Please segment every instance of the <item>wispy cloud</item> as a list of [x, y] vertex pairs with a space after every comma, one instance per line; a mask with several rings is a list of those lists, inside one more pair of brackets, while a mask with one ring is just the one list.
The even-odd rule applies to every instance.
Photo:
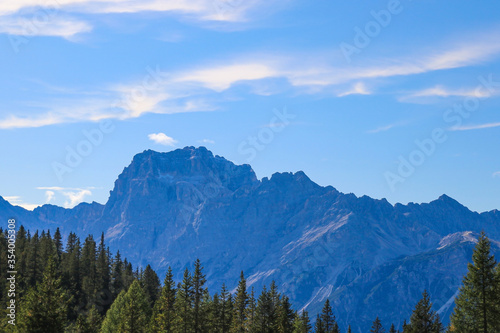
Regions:
[[358, 82], [353, 85], [352, 89], [348, 90], [337, 95], [339, 97], [343, 97], [345, 96], [357, 94], [362, 95], [368, 95], [372, 93], [367, 89], [366, 85], [362, 82]]
[[381, 126], [371, 130], [368, 130], [367, 133], [372, 134], [374, 134], [387, 131], [394, 128], [399, 127], [404, 125], [406, 123], [400, 122], [396, 123]]
[[496, 172], [494, 172], [492, 176], [495, 177], [500, 177], [500, 171]]
[[6, 200], [11, 204], [17, 206], [19, 206], [27, 210], [33, 210], [41, 205], [25, 203], [20, 196], [5, 196], [4, 199]]
[[462, 131], [473, 130], [488, 129], [498, 127], [500, 127], [500, 122], [494, 122], [492, 123], [480, 124], [474, 125], [470, 125], [458, 126], [450, 128], [451, 131]]
[[[213, 100], [223, 101], [222, 93], [237, 85], [248, 85], [247, 93], [255, 93], [257, 84], [273, 82], [280, 85], [280, 89], [272, 89], [269, 94], [282, 93], [287, 89], [309, 94], [328, 93], [340, 97], [356, 94], [375, 94], [366, 87], [386, 82], [391, 77], [419, 74], [432, 71], [448, 69], [480, 63], [500, 53], [500, 39], [491, 39], [488, 35], [473, 38], [466, 43], [454, 47], [440, 47], [431, 55], [413, 54], [390, 60], [373, 60], [372, 66], [352, 67], [348, 68], [311, 60], [299, 55], [253, 54], [231, 59], [223, 59], [214, 64], [197, 66], [168, 72], [147, 69], [145, 78], [136, 82], [121, 83], [102, 87], [91, 93], [87, 92], [80, 94], [68, 93], [67, 100], [60, 100], [65, 96], [62, 91], [58, 100], [46, 100], [44, 105], [38, 105], [33, 111], [19, 112], [0, 118], [0, 129], [38, 127], [56, 124], [86, 121], [99, 121], [103, 119], [117, 119], [122, 120], [139, 117], [147, 113], [166, 114], [217, 110], [219, 106], [213, 104]], [[412, 98], [422, 98], [426, 96], [468, 96], [474, 94], [480, 97], [489, 97], [484, 93], [479, 94], [473, 89], [451, 89], [440, 86], [413, 93]]]
[[250, 14], [267, 4], [264, 0], [168, 0], [45, 0], [21, 0], [19, 1], [1, 1], [0, 6], [0, 33], [25, 36], [54, 36], [68, 38], [80, 33], [92, 31], [92, 23], [67, 17], [66, 14], [130, 14], [144, 12], [161, 12], [174, 14], [180, 18], [198, 21], [217, 22], [244, 22], [250, 20]]
[[175, 146], [178, 142], [178, 141], [168, 136], [164, 133], [153, 133], [148, 135], [148, 138], [152, 141], [158, 144], [162, 145], [171, 146]]
[[490, 91], [482, 89], [474, 88], [466, 88], [456, 89], [450, 88], [440, 85], [436, 85], [436, 86], [410, 93], [398, 99], [404, 102], [420, 102], [428, 100], [427, 98], [438, 97], [436, 98], [459, 97], [467, 97], [486, 98], [491, 97], [499, 93], [498, 91]]
[[89, 23], [69, 17], [57, 17], [49, 18], [45, 21], [36, 21], [34, 16], [0, 16], [0, 33], [22, 36], [52, 36], [70, 39], [76, 35], [82, 33], [90, 32], [93, 28]]
[[84, 189], [80, 188], [75, 188], [53, 187], [37, 187], [38, 190], [44, 190], [46, 198], [46, 203], [53, 201], [58, 195], [62, 195], [64, 199], [64, 208], [72, 208], [85, 200], [85, 198], [91, 196], [92, 194], [91, 190], [95, 187], [89, 187]]

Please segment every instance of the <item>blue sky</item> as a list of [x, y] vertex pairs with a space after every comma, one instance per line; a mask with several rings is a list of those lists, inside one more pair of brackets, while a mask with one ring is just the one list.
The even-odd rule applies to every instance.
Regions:
[[0, 4], [0, 142], [0, 194], [11, 202], [29, 208], [48, 203], [71, 207], [82, 201], [105, 203], [115, 180], [134, 155], [148, 148], [160, 151], [202, 145], [236, 163], [250, 163], [260, 179], [277, 172], [302, 170], [320, 185], [332, 185], [341, 191], [387, 199], [392, 203], [429, 202], [445, 192], [475, 211], [498, 209], [500, 196], [500, 6], [493, 1], [478, 4], [467, 1], [375, 1], [143, 0], [52, 0], [25, 0]]

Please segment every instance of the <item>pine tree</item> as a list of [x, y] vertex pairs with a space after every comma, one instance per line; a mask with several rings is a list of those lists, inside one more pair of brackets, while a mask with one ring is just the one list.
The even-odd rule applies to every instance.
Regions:
[[61, 260], [61, 258], [63, 250], [62, 238], [59, 227], [56, 230], [55, 234], [53, 239], [56, 250], [58, 260]]
[[152, 308], [159, 297], [160, 291], [161, 286], [160, 281], [155, 271], [150, 267], [152, 266], [148, 265], [147, 266], [143, 273], [140, 281], [143, 288], [147, 296], [148, 302], [151, 308]]
[[427, 291], [424, 291], [422, 295], [422, 299], [418, 302], [412, 314], [410, 320], [410, 324], [406, 328], [405, 333], [442, 333], [442, 326], [438, 314], [432, 310], [432, 304], [429, 297]]
[[494, 257], [490, 252], [491, 244], [483, 231], [479, 237], [478, 242], [473, 253], [473, 262], [468, 264], [468, 272], [463, 280], [463, 284], [459, 294], [455, 300], [455, 308], [451, 318], [451, 323], [454, 327], [456, 332], [472, 332], [489, 333], [500, 331], [500, 326], [498, 322], [500, 318], [497, 296], [499, 283], [499, 280], [495, 272], [496, 261]]
[[99, 333], [101, 328], [102, 322], [102, 318], [99, 312], [95, 306], [92, 306], [90, 310], [86, 313], [81, 313], [78, 317], [74, 325], [70, 326], [69, 331], [76, 333]]
[[150, 313], [149, 305], [146, 299], [146, 295], [140, 284], [136, 279], [125, 294], [124, 290], [119, 296], [120, 300], [117, 299], [110, 308], [103, 323], [102, 330], [103, 333], [119, 332], [128, 333], [142, 333], [147, 331]]
[[67, 319], [67, 308], [68, 298], [61, 286], [61, 279], [57, 277], [57, 271], [54, 259], [49, 258], [42, 280], [35, 288], [31, 288], [21, 302], [19, 310], [19, 316], [17, 320], [17, 328], [19, 332], [25, 332], [56, 333], [63, 332]]
[[117, 251], [112, 263], [112, 269], [110, 287], [113, 298], [116, 298], [124, 288], [123, 277], [123, 263], [121, 259], [121, 256], [119, 251]]
[[327, 299], [324, 304], [320, 317], [326, 333], [339, 333], [339, 328], [332, 310], [329, 299]]
[[256, 325], [256, 307], [257, 307], [254, 288], [252, 287], [251, 289], [250, 296], [248, 299], [248, 305], [246, 311], [246, 320], [245, 327], [247, 332], [253, 333], [257, 332]]
[[205, 326], [207, 320], [202, 303], [206, 292], [204, 286], [206, 282], [205, 274], [204, 276], [203, 272], [203, 268], [199, 259], [196, 259], [194, 264], [193, 283], [193, 317], [194, 333], [201, 333], [206, 331]]
[[311, 332], [312, 327], [309, 319], [308, 312], [304, 310], [300, 315], [296, 312], [295, 317], [293, 323], [293, 333], [307, 333]]
[[278, 308], [278, 333], [288, 333], [293, 331], [293, 324], [296, 313], [292, 308], [292, 306], [289, 301], [289, 299], [285, 294], [281, 299], [280, 304]]
[[193, 317], [193, 295], [194, 293], [193, 288], [192, 277], [187, 267], [184, 272], [183, 279], [182, 283], [178, 285], [177, 291], [177, 295], [174, 306], [176, 315], [175, 324], [175, 331], [181, 333], [190, 333], [194, 332]]
[[31, 287], [36, 286], [37, 283], [41, 281], [43, 269], [40, 250], [40, 243], [38, 231], [37, 230], [31, 238], [28, 245], [27, 262], [25, 279], [27, 287]]
[[377, 316], [371, 328], [370, 333], [384, 333], [385, 331], [378, 316]]
[[326, 331], [325, 326], [320, 315], [321, 314], [317, 314], [317, 316], [315, 324], [315, 333], [326, 333]]
[[267, 291], [267, 288], [264, 286], [260, 295], [258, 301], [256, 312], [256, 323], [257, 331], [263, 333], [273, 333], [277, 331], [277, 317], [276, 308], [274, 302], [275, 297], [276, 299], [276, 291]]
[[243, 271], [240, 274], [240, 280], [237, 288], [236, 295], [234, 299], [234, 311], [232, 324], [231, 328], [231, 332], [237, 333], [241, 333], [245, 332], [245, 325], [247, 318], [248, 295], [246, 289], [246, 282]]
[[349, 324], [348, 328], [347, 333], [352, 333], [351, 327]]
[[219, 317], [218, 319], [220, 331], [218, 332], [224, 333], [228, 333], [230, 330], [232, 320], [233, 308], [233, 302], [231, 294], [227, 290], [225, 284], [223, 284], [221, 290], [220, 297], [219, 295], [220, 305]]
[[394, 323], [393, 325], [392, 323], [390, 329], [389, 333], [397, 333], [395, 327]]
[[174, 311], [174, 307], [176, 295], [175, 283], [173, 280], [173, 275], [172, 270], [169, 266], [164, 282], [164, 285], [162, 289], [160, 297], [155, 304], [151, 321], [151, 328], [152, 332], [165, 332], [169, 333], [173, 332], [173, 324], [175, 315]]
[[81, 264], [80, 264], [82, 283], [82, 290], [84, 298], [84, 303], [87, 309], [94, 305], [97, 305], [97, 284], [96, 249], [96, 244], [91, 234], [85, 240], [82, 250], [81, 257]]
[[102, 324], [101, 329], [101, 333], [113, 333], [118, 332], [118, 327], [120, 324], [121, 316], [121, 312], [125, 305], [125, 300], [126, 290], [122, 290], [116, 298], [110, 308], [107, 312]]

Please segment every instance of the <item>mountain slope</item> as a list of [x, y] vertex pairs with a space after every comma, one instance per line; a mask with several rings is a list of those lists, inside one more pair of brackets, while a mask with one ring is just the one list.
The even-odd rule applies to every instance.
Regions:
[[[408, 316], [424, 288], [439, 286], [429, 290], [441, 309], [453, 296], [465, 271], [473, 243], [461, 241], [465, 232], [478, 232], [484, 229], [493, 239], [500, 239], [500, 213], [496, 211], [479, 214], [471, 211], [445, 195], [428, 204], [391, 205], [386, 201], [340, 193], [331, 186], [321, 187], [310, 180], [303, 172], [274, 174], [271, 178], [258, 179], [249, 165], [235, 165], [203, 148], [187, 147], [167, 153], [159, 153], [149, 150], [135, 156], [118, 178], [106, 204], [82, 204], [70, 210], [48, 205], [29, 212], [0, 200], [0, 216], [14, 215], [28, 228], [61, 227], [63, 234], [76, 230], [83, 238], [89, 233], [97, 235], [104, 231], [113, 250], [118, 249], [133, 262], [140, 265], [150, 263], [162, 276], [170, 265], [178, 275], [198, 257], [205, 265], [210, 288], [219, 288], [223, 281], [235, 288], [241, 270], [245, 271], [249, 284], [258, 288], [275, 280], [297, 307], [305, 307], [315, 313], [328, 296], [335, 304], [337, 317], [347, 320], [357, 318], [353, 324], [355, 331], [364, 332], [378, 314], [389, 324]], [[453, 263], [449, 270], [440, 269]], [[451, 307], [446, 307], [446, 320]], [[411, 293], [403, 292], [411, 287]]]

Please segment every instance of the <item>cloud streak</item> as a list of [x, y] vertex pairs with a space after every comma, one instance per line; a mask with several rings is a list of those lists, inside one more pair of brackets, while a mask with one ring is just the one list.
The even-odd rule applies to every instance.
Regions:
[[[143, 80], [125, 84], [117, 84], [104, 87], [96, 91], [78, 96], [71, 95], [67, 100], [49, 100], [41, 107], [46, 112], [40, 112], [40, 106], [36, 107], [36, 112], [16, 112], [0, 119], [0, 129], [40, 127], [57, 124], [108, 119], [122, 120], [140, 117], [147, 113], [166, 114], [217, 110], [218, 106], [208, 101], [224, 99], [221, 94], [237, 85], [247, 85], [248, 93], [255, 93], [255, 86], [272, 82], [283, 86], [274, 93], [295, 90], [308, 94], [323, 93], [327, 91], [335, 96], [340, 97], [356, 94], [374, 94], [366, 87], [400, 76], [409, 76], [434, 71], [474, 65], [482, 62], [500, 53], [500, 39], [491, 39], [488, 35], [474, 38], [453, 48], [439, 49], [432, 54], [423, 56], [418, 54], [390, 60], [373, 61], [377, 63], [371, 66], [351, 67], [328, 65], [318, 65], [318, 61], [306, 61], [303, 56], [281, 56], [265, 54], [248, 56], [244, 58], [226, 59], [218, 64], [204, 65], [167, 72], [147, 68]], [[469, 89], [451, 89], [440, 86], [412, 93], [411, 98], [439, 96], [469, 96], [473, 94], [483, 98], [491, 96]]]
[[449, 130], [454, 131], [462, 131], [475, 130], [488, 129], [493, 128], [500, 127], [500, 122], [495, 122], [491, 123], [482, 124], [474, 125], [469, 125], [463, 126], [453, 127]]

